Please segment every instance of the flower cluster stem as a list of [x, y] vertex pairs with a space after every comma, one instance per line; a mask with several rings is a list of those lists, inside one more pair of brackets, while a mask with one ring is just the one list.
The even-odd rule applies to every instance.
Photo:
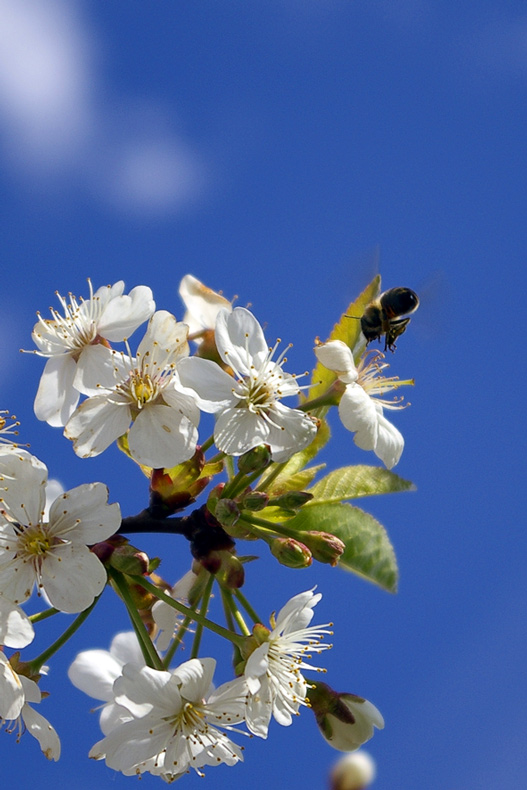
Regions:
[[201, 624], [208, 629], [218, 635], [241, 647], [244, 640], [237, 634], [217, 624], [195, 611], [173, 599], [157, 587], [141, 576], [130, 576], [130, 579], [136, 584], [151, 593], [160, 600], [162, 600], [180, 613], [196, 622]]
[[152, 642], [141, 619], [133, 600], [128, 586], [122, 574], [110, 568], [109, 573], [114, 584], [122, 598], [127, 610], [133, 627], [139, 642], [146, 664], [152, 668], [158, 670], [164, 670], [163, 663]]

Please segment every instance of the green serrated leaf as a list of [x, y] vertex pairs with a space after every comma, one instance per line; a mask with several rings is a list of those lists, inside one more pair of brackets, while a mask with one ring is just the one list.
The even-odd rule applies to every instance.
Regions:
[[[360, 338], [361, 330], [360, 320], [367, 305], [379, 296], [381, 281], [380, 275], [376, 275], [372, 281], [364, 290], [356, 300], [351, 303], [342, 315], [330, 334], [328, 340], [342, 340], [353, 352]], [[312, 374], [312, 385], [309, 391], [309, 401], [324, 394], [336, 378], [336, 374], [324, 367], [321, 363], [317, 363]]]
[[374, 517], [358, 508], [344, 503], [317, 504], [306, 506], [292, 519], [287, 522], [287, 527], [301, 531], [318, 530], [333, 534], [344, 542], [346, 548], [339, 560], [339, 566], [351, 571], [390, 592], [397, 592], [398, 570], [394, 551], [384, 528]]
[[341, 468], [333, 471], [317, 482], [309, 491], [313, 496], [313, 500], [305, 506], [310, 507], [317, 503], [326, 503], [335, 502], [367, 496], [416, 490], [413, 483], [400, 477], [392, 472], [384, 468], [365, 465], [355, 465]]

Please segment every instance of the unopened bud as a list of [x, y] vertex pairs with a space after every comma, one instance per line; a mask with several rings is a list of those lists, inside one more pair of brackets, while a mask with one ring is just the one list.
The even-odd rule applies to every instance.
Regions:
[[242, 508], [251, 511], [256, 512], [265, 508], [269, 502], [269, 496], [264, 492], [249, 490], [243, 497], [241, 503]]
[[264, 469], [268, 466], [272, 459], [269, 446], [263, 444], [253, 448], [238, 458], [238, 470], [245, 474], [250, 474]]
[[221, 552], [222, 558], [221, 566], [217, 572], [217, 576], [222, 584], [229, 589], [238, 589], [242, 587], [244, 582], [244, 568], [239, 558], [230, 552], [224, 551]]
[[270, 545], [271, 552], [281, 564], [291, 568], [302, 568], [309, 567], [312, 562], [312, 555], [308, 547], [304, 544], [293, 538], [278, 537], [273, 540]]
[[364, 790], [369, 787], [375, 778], [376, 772], [375, 764], [369, 753], [362, 751], [357, 751], [352, 753], [344, 755], [340, 760], [335, 763], [330, 775], [330, 790]]
[[384, 726], [383, 716], [374, 705], [365, 699], [349, 693], [337, 693], [328, 685], [319, 681], [312, 681], [308, 693], [309, 702], [317, 723], [323, 736], [332, 747], [340, 751], [354, 751], [373, 736], [375, 726], [381, 730]]
[[270, 504], [274, 506], [277, 506], [287, 510], [294, 510], [301, 507], [313, 498], [313, 494], [302, 491], [297, 491], [291, 490], [271, 499]]
[[225, 498], [218, 500], [214, 513], [216, 520], [223, 526], [227, 527], [235, 525], [240, 516], [240, 511], [237, 503], [233, 500]]
[[341, 539], [329, 533], [318, 531], [299, 532], [299, 536], [302, 540], [309, 548], [315, 560], [335, 566], [345, 549], [345, 545]]
[[139, 576], [148, 573], [149, 569], [149, 559], [145, 552], [141, 551], [129, 544], [124, 545], [116, 548], [111, 555], [108, 561], [108, 565], [122, 573]]

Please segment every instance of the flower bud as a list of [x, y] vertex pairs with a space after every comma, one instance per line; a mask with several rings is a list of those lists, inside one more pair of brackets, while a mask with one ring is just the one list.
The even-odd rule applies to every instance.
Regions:
[[216, 575], [222, 584], [229, 589], [238, 589], [242, 587], [244, 582], [244, 568], [239, 558], [230, 552], [226, 551], [221, 551], [221, 565]]
[[312, 562], [312, 554], [306, 545], [292, 538], [276, 537], [270, 544], [271, 553], [275, 556], [280, 563], [291, 568], [302, 568], [309, 567]]
[[243, 497], [241, 503], [242, 508], [255, 512], [264, 509], [269, 502], [269, 496], [264, 492], [249, 490]]
[[300, 508], [307, 502], [313, 499], [313, 495], [307, 492], [301, 491], [294, 491], [292, 490], [271, 499], [270, 504], [287, 510], [294, 510]]
[[368, 753], [363, 751], [356, 751], [345, 755], [335, 763], [330, 776], [330, 790], [364, 790], [369, 787], [375, 778], [376, 771], [374, 761]]
[[306, 544], [313, 555], [314, 559], [322, 563], [327, 563], [332, 566], [336, 566], [340, 557], [345, 549], [345, 544], [337, 537], [329, 533], [318, 531], [298, 532], [299, 537]]
[[239, 457], [238, 462], [238, 470], [245, 474], [250, 474], [258, 471], [262, 471], [268, 466], [271, 461], [271, 452], [269, 446], [263, 444], [253, 448]]
[[376, 707], [365, 699], [349, 693], [338, 693], [326, 684], [319, 681], [312, 681], [308, 694], [309, 702], [323, 736], [332, 747], [340, 751], [354, 751], [373, 736], [375, 726], [381, 730], [384, 726], [383, 717]]
[[214, 513], [216, 520], [223, 526], [227, 527], [235, 525], [240, 516], [240, 511], [236, 501], [225, 498], [218, 500]]
[[149, 559], [147, 555], [130, 544], [127, 543], [114, 549], [108, 561], [108, 565], [122, 573], [139, 576], [145, 575], [149, 569]]
[[151, 494], [150, 509], [153, 515], [157, 517], [167, 517], [193, 502], [210, 481], [208, 476], [200, 477], [205, 464], [204, 455], [198, 447], [192, 458], [170, 469], [153, 469], [150, 478], [150, 490]]

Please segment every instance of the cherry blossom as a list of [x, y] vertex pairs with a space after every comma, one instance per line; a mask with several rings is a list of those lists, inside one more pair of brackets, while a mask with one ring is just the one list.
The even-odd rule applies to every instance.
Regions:
[[281, 403], [281, 398], [299, 394], [300, 389], [296, 377], [283, 371], [282, 364], [285, 360], [285, 351], [273, 360], [278, 343], [271, 349], [267, 346], [262, 328], [254, 316], [244, 308], [236, 308], [231, 312], [221, 309], [217, 318], [215, 333], [216, 343], [221, 359], [234, 372], [234, 378], [212, 361], [195, 357], [182, 360], [179, 368], [182, 384], [196, 391], [200, 408], [216, 415], [214, 438], [217, 448], [228, 455], [238, 456], [261, 444], [269, 444], [273, 460], [282, 462], [311, 443], [318, 429], [314, 419], [300, 410], [287, 407]]
[[98, 346], [91, 358], [91, 368], [86, 373], [83, 384], [83, 392], [90, 396], [78, 407], [65, 426], [65, 436], [73, 441], [75, 453], [84, 458], [96, 456], [127, 431], [130, 425], [128, 444], [131, 455], [139, 463], [154, 468], [171, 467], [192, 457], [195, 451], [198, 435], [197, 431], [200, 415], [194, 395], [181, 388], [176, 365], [188, 354], [188, 327], [166, 311], [158, 311], [151, 318], [145, 335], [139, 346], [136, 358]]
[[98, 345], [102, 343], [124, 341], [155, 311], [151, 288], [144, 286], [138, 286], [132, 289], [128, 295], [124, 295], [124, 282], [120, 281], [111, 286], [103, 286], [94, 293], [89, 279], [90, 298], [77, 300], [70, 292], [69, 301], [57, 293], [64, 315], [50, 307], [52, 319], [44, 319], [39, 315], [31, 336], [39, 349], [33, 353], [48, 358], [41, 378], [34, 405], [36, 417], [54, 426], [63, 426], [74, 411], [78, 402], [86, 367], [90, 365], [91, 357]]

